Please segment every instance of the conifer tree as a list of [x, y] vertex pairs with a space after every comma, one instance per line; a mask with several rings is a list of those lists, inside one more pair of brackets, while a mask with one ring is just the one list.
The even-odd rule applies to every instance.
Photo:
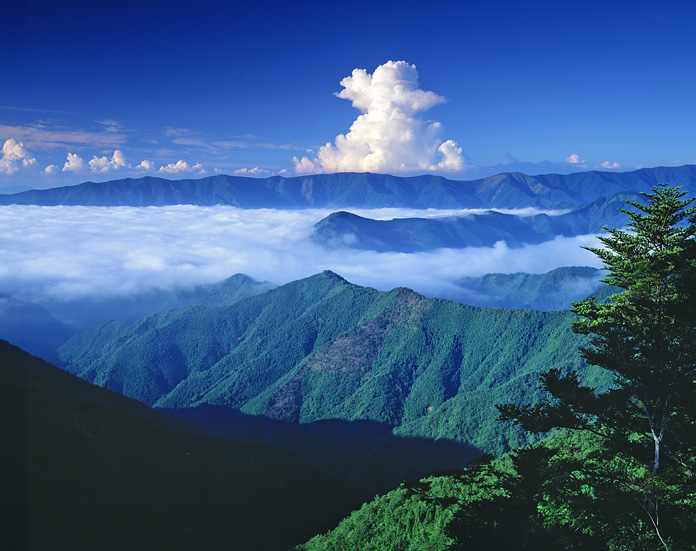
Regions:
[[[696, 474], [696, 271], [696, 209], [679, 189], [661, 184], [645, 195], [646, 203], [628, 202], [636, 211], [622, 210], [630, 219], [626, 230], [604, 228], [609, 234], [600, 238], [604, 248], [587, 248], [601, 259], [608, 274], [603, 281], [622, 290], [604, 303], [592, 299], [574, 304], [573, 312], [579, 316], [572, 330], [589, 336], [589, 344], [580, 350], [587, 362], [608, 370], [614, 375], [614, 385], [605, 393], [581, 384], [577, 372], [564, 373], [553, 368], [541, 377], [541, 387], [548, 392], [549, 398], [536, 405], [498, 405], [502, 420], [511, 420], [531, 432], [545, 432], [555, 428], [584, 430], [596, 435], [602, 444], [604, 480], [613, 480], [618, 491], [636, 505], [636, 521], [649, 541], [664, 549], [691, 547], [689, 532], [696, 529], [696, 503], [694, 485]], [[617, 461], [624, 467], [616, 470]]]

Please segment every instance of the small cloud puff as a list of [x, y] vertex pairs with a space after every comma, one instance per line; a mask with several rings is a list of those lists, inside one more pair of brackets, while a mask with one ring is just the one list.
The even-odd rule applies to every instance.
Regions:
[[67, 157], [67, 161], [64, 165], [62, 169], [63, 172], [81, 172], [86, 171], [87, 165], [83, 159], [76, 154], [68, 152]]
[[42, 172], [46, 175], [49, 175], [54, 174], [60, 171], [59, 167], [55, 165], [51, 164], [52, 165], [48, 165]]
[[601, 163], [601, 167], [605, 168], [606, 169], [616, 169], [620, 168], [620, 164], [617, 162], [613, 162], [613, 163], [607, 160]]
[[566, 162], [570, 164], [576, 164], [580, 165], [585, 164], [586, 160], [580, 160], [579, 156], [576, 154], [571, 154], [570, 156], [566, 158]]
[[98, 172], [102, 173], [110, 171], [110, 170], [128, 166], [126, 162], [126, 156], [119, 150], [115, 150], [111, 159], [110, 159], [105, 156], [99, 158], [95, 156], [89, 161], [89, 165], [93, 173], [94, 172]]
[[321, 148], [314, 159], [293, 157], [296, 173], [325, 172], [367, 171], [374, 172], [406, 172], [429, 171], [456, 172], [465, 168], [466, 161], [461, 149], [452, 139], [444, 142], [439, 138], [443, 128], [440, 123], [422, 119], [418, 114], [447, 100], [433, 92], [420, 89], [416, 67], [404, 61], [389, 61], [375, 69], [372, 75], [363, 69], [356, 69], [339, 83], [345, 89], [335, 94], [339, 98], [351, 100], [353, 106], [363, 112], [352, 124], [348, 133], [337, 135], [334, 144], [328, 143]]
[[266, 174], [270, 174], [270, 172], [261, 168], [257, 166], [251, 169], [245, 168], [243, 168], [234, 171], [235, 174], [246, 174], [255, 175]]
[[140, 164], [136, 166], [136, 170], [154, 171], [156, 170], [156, 166], [154, 162], [147, 160], [143, 160]]
[[0, 172], [7, 174], [12, 174], [18, 171], [20, 167], [26, 167], [36, 164], [36, 158], [30, 158], [28, 152], [25, 148], [23, 142], [18, 142], [14, 139], [8, 139], [3, 143], [2, 154], [0, 158]]
[[196, 172], [200, 174], [204, 174], [206, 172], [201, 163], [197, 163], [193, 166], [189, 165], [186, 161], [180, 160], [175, 163], [171, 163], [165, 166], [160, 166], [159, 172], [172, 174], [190, 172]]

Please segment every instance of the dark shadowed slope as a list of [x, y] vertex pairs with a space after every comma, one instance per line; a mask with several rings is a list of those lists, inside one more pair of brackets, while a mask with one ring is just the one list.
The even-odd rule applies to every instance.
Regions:
[[102, 550], [205, 549], [283, 550], [331, 526], [366, 497], [353, 481], [350, 485], [310, 468], [286, 453], [232, 440], [215, 439], [190, 431], [135, 401], [91, 385], [0, 341], [0, 404], [2, 420], [0, 437], [3, 443], [1, 481], [3, 492], [0, 531], [6, 549], [98, 549]]

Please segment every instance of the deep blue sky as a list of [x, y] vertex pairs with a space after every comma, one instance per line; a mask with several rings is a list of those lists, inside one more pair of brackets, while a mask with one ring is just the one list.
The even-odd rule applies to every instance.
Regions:
[[[333, 95], [343, 89], [339, 82], [358, 68], [370, 74], [391, 59], [416, 66], [421, 88], [447, 99], [413, 115], [419, 121], [438, 121], [443, 125], [429, 143], [456, 142], [464, 168], [439, 170], [450, 177], [467, 179], [505, 170], [521, 170], [528, 173], [563, 172], [605, 167], [615, 170], [696, 162], [696, 11], [691, 2], [405, 2], [167, 2], [53, 2], [24, 0], [3, 6], [0, 30], [4, 67], [0, 91], [0, 145], [6, 145], [0, 161], [0, 186], [28, 185], [39, 188], [152, 173], [177, 177], [255, 169], [258, 174], [297, 174], [293, 157], [307, 157], [319, 171], [318, 148], [348, 131], [360, 112], [347, 100]], [[75, 156], [72, 170], [64, 170], [69, 152]], [[434, 172], [412, 165], [404, 173]], [[387, 121], [384, 132], [399, 128]], [[384, 130], [372, 127], [373, 137]], [[398, 162], [408, 153], [394, 154]]]

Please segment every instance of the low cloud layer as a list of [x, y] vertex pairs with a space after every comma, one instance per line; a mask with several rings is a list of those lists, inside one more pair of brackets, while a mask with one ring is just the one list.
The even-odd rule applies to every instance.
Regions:
[[[5, 237], [0, 243], [0, 291], [25, 299], [64, 298], [101, 294], [116, 295], [152, 288], [168, 288], [218, 281], [239, 272], [280, 285], [330, 268], [352, 282], [385, 290], [398, 286], [410, 287], [426, 295], [458, 299], [463, 293], [451, 282], [463, 276], [497, 272], [544, 272], [563, 265], [599, 265], [595, 256], [579, 247], [598, 244], [594, 237], [559, 238], [540, 245], [510, 249], [502, 242], [488, 248], [446, 249], [414, 254], [361, 251], [348, 249], [329, 251], [309, 241], [312, 225], [330, 213], [326, 210], [282, 211], [270, 209], [243, 210], [225, 206], [213, 207], [179, 206], [141, 208], [0, 206], [0, 232]], [[376, 211], [354, 210], [356, 214], [377, 218], [416, 216], [418, 211], [393, 209]], [[450, 215], [454, 212], [428, 210], [427, 216]]]
[[334, 144], [328, 143], [321, 148], [315, 158], [294, 158], [296, 173], [373, 172], [403, 173], [408, 172], [461, 172], [467, 164], [461, 148], [451, 139], [443, 141], [441, 124], [421, 118], [420, 113], [446, 100], [433, 92], [420, 89], [416, 67], [404, 61], [389, 61], [370, 74], [365, 69], [355, 69], [350, 76], [343, 79], [340, 83], [343, 88], [336, 96], [348, 100], [362, 113], [352, 124], [348, 133], [338, 135]]

